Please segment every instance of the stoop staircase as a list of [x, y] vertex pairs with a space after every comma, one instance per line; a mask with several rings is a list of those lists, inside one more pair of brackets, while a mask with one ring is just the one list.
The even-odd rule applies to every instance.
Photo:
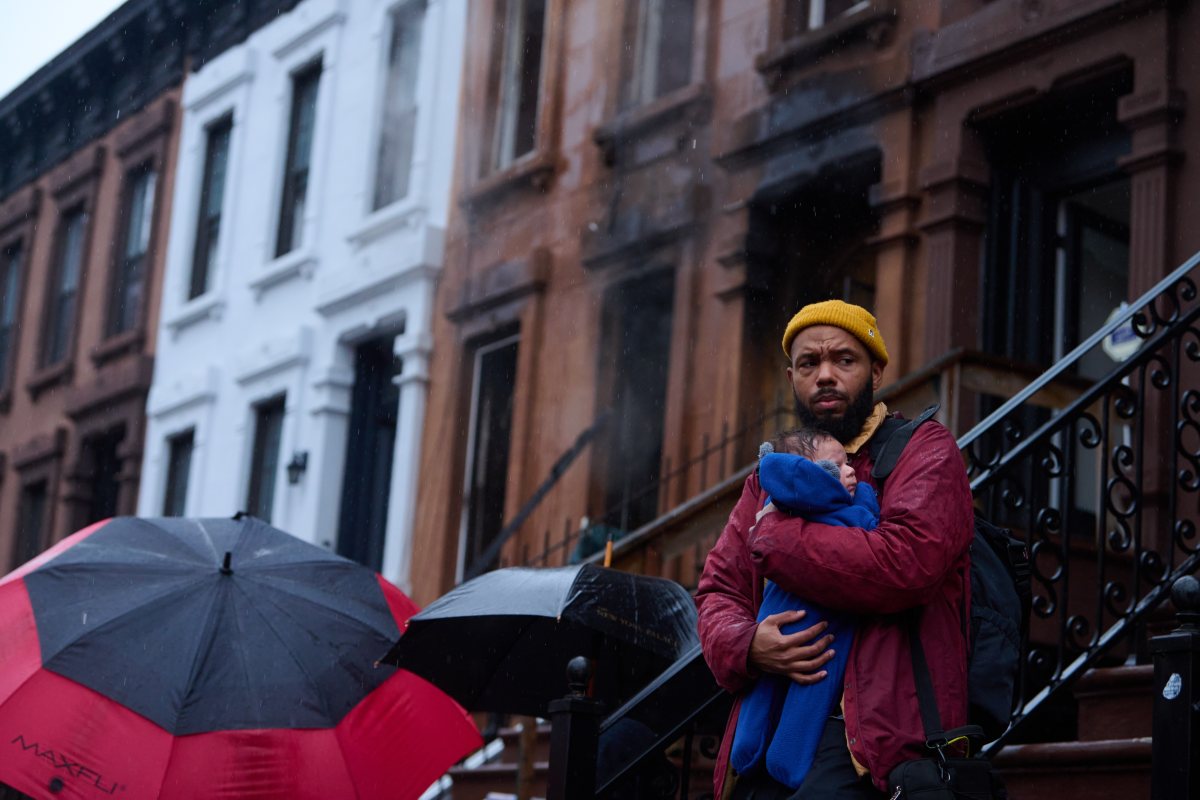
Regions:
[[[964, 351], [954, 352], [882, 393], [890, 406], [911, 413], [936, 400], [952, 429], [980, 407], [996, 409], [959, 439], [979, 511], [1027, 541], [1033, 562], [1033, 611], [1019, 698], [1009, 730], [985, 749], [1005, 775], [1014, 800], [1121, 800], [1150, 797], [1154, 679], [1146, 645], [1150, 637], [1174, 627], [1168, 596], [1174, 580], [1200, 567], [1200, 258], [1199, 252], [1054, 366], [1018, 390], [1013, 384], [1019, 370]], [[675, 666], [601, 724], [601, 751], [613, 744], [629, 721], [653, 720], [654, 741], [597, 770], [597, 797], [711, 798], [710, 769], [728, 702], [696, 653]], [[704, 489], [616, 543], [613, 567], [669, 577], [693, 587], [700, 566], [753, 466], [728, 458], [725, 440], [710, 447], [706, 439], [701, 469], [710, 477], [708, 454], [720, 453], [715, 482], [699, 481]], [[505, 730], [503, 750], [485, 765], [452, 771], [453, 786], [441, 797], [459, 799], [513, 796], [517, 772], [517, 732]], [[1077, 375], [1081, 361], [1118, 337], [1136, 336], [1141, 347], [1099, 381], [1084, 381]], [[546, 786], [548, 727], [539, 727], [537, 737], [525, 736], [535, 797]]]

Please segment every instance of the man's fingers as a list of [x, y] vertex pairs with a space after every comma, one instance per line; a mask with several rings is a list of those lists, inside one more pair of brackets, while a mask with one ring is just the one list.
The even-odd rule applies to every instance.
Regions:
[[814, 672], [830, 661], [835, 656], [835, 651], [831, 650], [827, 650], [819, 655], [801, 660], [796, 660], [789, 663], [789, 668], [794, 671], [808, 673]]
[[762, 622], [771, 624], [777, 627], [796, 622], [805, 617], [807, 612], [802, 610], [791, 610], [769, 615]]
[[805, 653], [809, 655], [822, 651], [832, 643], [834, 638], [831, 634], [818, 639], [824, 631], [824, 627], [814, 626], [798, 633], [781, 636], [780, 645], [798, 654]]
[[814, 684], [824, 679], [828, 673], [824, 671], [811, 674], [802, 672], [795, 672], [789, 673], [789, 677], [796, 683], [802, 685], [809, 685]]

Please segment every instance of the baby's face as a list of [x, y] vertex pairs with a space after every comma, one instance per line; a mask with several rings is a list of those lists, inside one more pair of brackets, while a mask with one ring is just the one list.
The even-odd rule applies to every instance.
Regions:
[[813, 460], [830, 460], [839, 466], [841, 483], [851, 495], [854, 495], [857, 485], [856, 473], [847, 461], [847, 454], [845, 448], [837, 440], [830, 438], [824, 438], [817, 441]]

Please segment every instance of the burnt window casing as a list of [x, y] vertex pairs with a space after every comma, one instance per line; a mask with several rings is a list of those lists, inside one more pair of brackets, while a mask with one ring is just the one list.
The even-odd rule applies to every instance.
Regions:
[[504, 169], [536, 147], [546, 16], [546, 0], [501, 0], [496, 7], [497, 22], [492, 44], [492, 55], [489, 72], [490, 156], [485, 165], [484, 174]]
[[134, 329], [139, 323], [144, 301], [147, 267], [146, 263], [152, 234], [157, 174], [151, 165], [147, 164], [132, 170], [127, 179], [119, 253], [113, 278], [107, 319], [106, 334], [112, 336]]
[[70, 349], [78, 303], [78, 294], [82, 275], [84, 254], [84, 239], [88, 216], [81, 206], [65, 213], [60, 223], [56, 247], [56, 258], [51, 272], [39, 365], [45, 367], [59, 363], [67, 357]]
[[285, 397], [281, 396], [255, 406], [255, 430], [246, 503], [248, 513], [269, 522], [271, 518], [279, 459], [283, 422], [285, 411]]
[[194, 430], [189, 430], [173, 436], [167, 440], [168, 457], [166, 480], [162, 513], [166, 516], [173, 516], [177, 517], [185, 515], [187, 494], [194, 443]]
[[519, 336], [513, 335], [479, 346], [474, 353], [471, 407], [464, 499], [463, 533], [464, 549], [462, 562], [465, 574], [473, 574], [496, 565], [496, 558], [485, 564], [479, 563], [503, 528], [508, 468], [510, 456]]
[[785, 39], [795, 37], [808, 31], [818, 29], [841, 17], [868, 5], [867, 0], [784, 0], [782, 19], [783, 34]]
[[315, 122], [317, 96], [322, 68], [319, 62], [296, 73], [292, 79], [292, 98], [276, 245], [275, 252], [277, 258], [295, 249], [302, 242]]
[[48, 483], [44, 479], [22, 486], [19, 502], [16, 537], [11, 564], [15, 567], [28, 561], [41, 553], [48, 502]]
[[648, 103], [690, 83], [692, 76], [692, 54], [695, 23], [695, 0], [627, 0], [626, 7], [624, 41], [634, 43], [625, 65], [622, 102], [624, 107], [629, 108]]
[[20, 305], [21, 264], [22, 250], [20, 242], [15, 242], [0, 252], [0, 394], [6, 392], [10, 387], [15, 351], [17, 316]]
[[188, 300], [203, 294], [210, 288], [218, 249], [232, 126], [232, 116], [228, 116], [211, 125], [206, 132], [206, 146], [194, 253], [188, 293]]
[[417, 122], [417, 82], [424, 11], [424, 3], [414, 0], [391, 13], [391, 32], [377, 153], [377, 165], [372, 210], [377, 210], [405, 197], [408, 193]]

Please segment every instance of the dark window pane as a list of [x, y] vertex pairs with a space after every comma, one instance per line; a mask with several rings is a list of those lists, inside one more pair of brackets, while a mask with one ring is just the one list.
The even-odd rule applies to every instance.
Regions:
[[279, 462], [279, 454], [285, 405], [285, 398], [281, 397], [262, 404], [256, 408], [256, 423], [249, 484], [247, 498], [247, 512], [266, 521], [270, 521]]
[[164, 516], [184, 516], [185, 512], [187, 492], [194, 441], [194, 430], [190, 430], [172, 437], [168, 441], [168, 464], [163, 509]]
[[108, 319], [108, 336], [134, 329], [141, 314], [145, 283], [145, 261], [150, 242], [157, 175], [150, 167], [142, 167], [130, 174], [127, 192], [121, 253], [116, 268]]
[[206, 152], [201, 192], [199, 218], [197, 224], [195, 247], [188, 298], [192, 299], [205, 293], [210, 286], [218, 247], [223, 199], [232, 124], [232, 117], [226, 117], [209, 128], [207, 132]]
[[408, 191], [417, 115], [416, 92], [421, 33], [424, 10], [423, 3], [413, 2], [392, 14], [393, 25], [378, 150], [378, 164], [373, 209], [378, 209], [404, 197]]
[[22, 488], [18, 512], [18, 527], [13, 556], [12, 567], [22, 564], [41, 553], [43, 532], [47, 507], [47, 481], [38, 481]]
[[89, 438], [84, 443], [84, 461], [88, 498], [85, 518], [77, 521], [79, 527], [117, 515], [118, 510], [119, 488], [118, 478], [121, 468], [121, 460], [118, 450], [124, 438], [124, 429], [117, 429], [110, 432]]
[[293, 77], [292, 106], [289, 125], [288, 146], [281, 203], [276, 250], [276, 257], [285, 254], [295, 248], [302, 240], [312, 142], [314, 131], [317, 93], [322, 67], [318, 64], [304, 70]]
[[477, 351], [475, 369], [475, 400], [472, 415], [470, 458], [468, 469], [466, 506], [467, 516], [467, 536], [464, 566], [468, 575], [481, 566], [490, 568], [495, 565], [495, 559], [480, 565], [481, 558], [503, 528], [509, 458], [511, 446], [511, 430], [518, 345], [518, 340], [514, 337], [481, 348]]
[[660, 97], [691, 82], [692, 62], [692, 48], [694, 25], [694, 0], [660, 0], [663, 9], [660, 40], [657, 56], [655, 98]]
[[7, 389], [10, 381], [10, 372], [12, 367], [16, 320], [19, 301], [21, 250], [20, 243], [15, 243], [0, 254], [0, 391]]
[[534, 149], [536, 142], [545, 18], [545, 0], [508, 0], [498, 12], [502, 27], [499, 32], [496, 57], [499, 83], [494, 111], [493, 149], [492, 168], [502, 169]]
[[626, 21], [625, 36], [633, 46], [625, 65], [625, 78], [623, 90], [624, 107], [631, 107], [650, 102], [670, 92], [687, 85], [691, 81], [692, 49], [694, 22], [694, 0], [631, 0], [626, 5]]
[[81, 209], [67, 213], [61, 222], [57, 247], [58, 259], [53, 271], [47, 306], [47, 316], [41, 354], [41, 366], [48, 366], [62, 361], [68, 353], [74, 324], [78, 290], [82, 267], [83, 254], [83, 240], [87, 219], [86, 213]]

